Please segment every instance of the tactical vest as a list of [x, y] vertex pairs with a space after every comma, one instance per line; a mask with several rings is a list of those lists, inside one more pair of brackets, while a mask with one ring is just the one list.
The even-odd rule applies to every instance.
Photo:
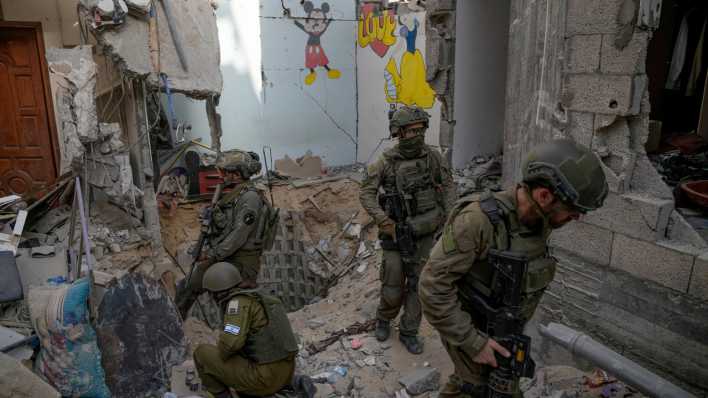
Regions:
[[382, 186], [386, 195], [401, 195], [405, 212], [408, 216], [407, 220], [396, 220], [394, 214], [386, 214], [396, 222], [406, 221], [411, 225], [414, 235], [418, 237], [426, 236], [436, 232], [445, 220], [440, 189], [442, 180], [439, 164], [428, 148], [424, 156], [414, 159], [396, 159], [392, 161], [391, 171], [384, 174]]
[[[529, 262], [522, 284], [522, 313], [526, 322], [532, 316], [545, 290], [554, 277], [556, 265], [555, 260], [547, 254], [546, 236], [537, 232], [531, 232], [526, 230], [519, 224], [515, 207], [511, 200], [503, 195], [486, 192], [481, 195], [473, 195], [460, 199], [451, 213], [449, 220], [453, 220], [458, 215], [471, 203], [478, 202], [482, 210], [488, 217], [494, 228], [494, 234], [491, 240], [491, 248], [499, 250], [525, 254]], [[486, 322], [475, 309], [471, 299], [473, 289], [485, 296], [489, 297], [496, 272], [485, 256], [477, 260], [470, 270], [458, 283], [458, 294], [464, 311], [468, 312], [477, 323]], [[449, 221], [448, 226], [453, 226]]]
[[241, 292], [238, 294], [246, 294], [257, 299], [264, 308], [268, 319], [268, 324], [260, 330], [254, 333], [249, 334], [242, 350], [245, 356], [252, 361], [261, 364], [267, 364], [294, 357], [298, 350], [298, 346], [284, 307], [281, 301], [275, 297], [255, 291], [251, 291], [245, 293]]
[[263, 203], [261, 210], [257, 217], [255, 230], [250, 235], [248, 239], [241, 248], [235, 255], [244, 254], [252, 254], [256, 251], [259, 255], [262, 250], [271, 250], [273, 241], [269, 235], [276, 232], [272, 229], [273, 223], [277, 224], [278, 215], [264, 196], [252, 183], [246, 183], [236, 187], [231, 191], [225, 194], [217, 203], [213, 218], [214, 225], [220, 234], [229, 225], [234, 225], [235, 221], [232, 217], [235, 217], [237, 212], [238, 198], [247, 192], [252, 191], [258, 193]]

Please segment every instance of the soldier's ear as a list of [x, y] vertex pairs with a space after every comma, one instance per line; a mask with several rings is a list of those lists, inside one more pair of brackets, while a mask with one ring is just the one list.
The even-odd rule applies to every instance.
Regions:
[[305, 1], [303, 4], [304, 11], [309, 15], [312, 11], [314, 8], [313, 3], [310, 1]]
[[323, 2], [325, 3], [322, 3], [321, 8], [322, 12], [326, 14], [330, 11], [330, 7], [328, 3], [327, 2]]

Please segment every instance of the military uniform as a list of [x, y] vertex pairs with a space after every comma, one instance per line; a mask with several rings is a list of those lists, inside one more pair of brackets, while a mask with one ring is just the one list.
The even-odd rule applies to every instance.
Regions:
[[[421, 322], [421, 312], [417, 290], [418, 277], [434, 243], [434, 234], [440, 230], [448, 210], [455, 201], [455, 189], [450, 170], [440, 153], [431, 147], [424, 145], [416, 155], [407, 154], [399, 148], [400, 144], [386, 151], [379, 160], [369, 166], [360, 191], [360, 200], [362, 205], [379, 226], [391, 219], [395, 222], [406, 222], [412, 227], [415, 244], [415, 252], [403, 256], [393, 237], [380, 232], [383, 254], [380, 278], [382, 283], [380, 303], [377, 312], [377, 319], [387, 322], [396, 317], [403, 305], [404, 311], [400, 325], [401, 336], [416, 336]], [[391, 209], [386, 203], [386, 197], [400, 197], [402, 206], [407, 215], [406, 219], [398, 220]]]
[[208, 236], [208, 247], [204, 248], [207, 259], [198, 263], [195, 267], [190, 279], [180, 291], [176, 300], [178, 306], [185, 315], [194, 302], [197, 296], [203, 292], [202, 279], [205, 271], [214, 263], [218, 261], [226, 261], [237, 267], [245, 279], [255, 285], [261, 264], [263, 248], [263, 234], [265, 226], [265, 215], [269, 205], [252, 182], [245, 182], [236, 186], [219, 200], [212, 211], [211, 232]]
[[[520, 223], [517, 212], [516, 188], [501, 193], [481, 195], [463, 198], [451, 214], [442, 236], [433, 249], [429, 260], [422, 272], [420, 283], [421, 302], [426, 318], [439, 332], [443, 343], [455, 366], [454, 375], [443, 391], [441, 397], [473, 396], [461, 394], [462, 384], [485, 385], [489, 367], [471, 361], [478, 354], [487, 342], [486, 319], [469, 300], [470, 295], [467, 290], [472, 287], [483, 293], [489, 294], [494, 268], [486, 261], [489, 248], [525, 253], [531, 261], [523, 286], [523, 313], [526, 321], [532, 316], [544, 290], [554, 277], [555, 262], [546, 255], [546, 242], [551, 230], [543, 227], [532, 231]], [[485, 200], [498, 208], [499, 220], [492, 220], [480, 204]]]
[[200, 344], [194, 352], [194, 361], [203, 384], [210, 393], [219, 394], [231, 387], [237, 392], [251, 396], [266, 396], [276, 393], [291, 382], [295, 367], [295, 357], [298, 351], [297, 344], [283, 305], [277, 298], [254, 291], [236, 290], [224, 303], [224, 325], [216, 346]]

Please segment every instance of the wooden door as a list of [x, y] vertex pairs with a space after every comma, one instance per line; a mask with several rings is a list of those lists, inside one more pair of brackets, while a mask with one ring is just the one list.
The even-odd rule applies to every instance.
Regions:
[[0, 22], [0, 195], [16, 194], [31, 197], [39, 197], [57, 177], [57, 160], [55, 150], [55, 136], [48, 85], [46, 65], [40, 25], [36, 23], [22, 23]]

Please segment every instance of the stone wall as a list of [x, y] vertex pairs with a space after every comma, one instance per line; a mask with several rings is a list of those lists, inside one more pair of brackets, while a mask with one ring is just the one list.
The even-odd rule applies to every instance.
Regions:
[[[659, 25], [660, 1], [645, 0], [513, 0], [511, 13], [504, 154], [504, 180], [508, 184], [518, 180], [524, 155], [532, 145], [557, 137], [568, 137], [592, 148], [603, 160], [611, 192], [603, 208], [554, 233], [551, 240], [552, 252], [559, 260], [558, 273], [532, 323], [558, 321], [580, 329], [662, 375], [704, 395], [708, 386], [708, 246], [675, 210], [672, 194], [648, 160], [644, 148], [647, 137], [650, 105], [647, 92], [646, 53], [652, 30]], [[535, 345], [537, 357], [543, 362], [558, 361], [558, 350], [546, 341]]]

